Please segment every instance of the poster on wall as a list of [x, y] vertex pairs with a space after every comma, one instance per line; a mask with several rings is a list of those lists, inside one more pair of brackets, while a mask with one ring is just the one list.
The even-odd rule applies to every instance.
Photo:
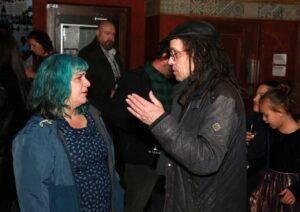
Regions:
[[11, 30], [16, 39], [20, 44], [21, 45], [25, 45], [26, 43], [27, 42], [23, 43], [25, 37], [25, 42], [28, 34], [31, 32], [32, 28], [32, 0], [0, 0], [0, 9], [1, 7], [0, 16], [0, 25], [2, 28], [6, 28]]

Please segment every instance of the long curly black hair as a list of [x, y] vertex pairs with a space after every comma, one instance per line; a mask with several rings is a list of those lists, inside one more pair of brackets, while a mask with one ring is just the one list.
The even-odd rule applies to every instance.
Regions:
[[[219, 39], [206, 37], [192, 37], [182, 37], [180, 38], [185, 46], [190, 59], [189, 65], [190, 67], [190, 72], [189, 85], [185, 92], [186, 97], [190, 97], [195, 90], [200, 87], [204, 87], [206, 91], [213, 89], [217, 83], [221, 80], [231, 81], [237, 87], [237, 83], [234, 74], [232, 65], [228, 54], [221, 43]], [[193, 62], [194, 66], [194, 72], [191, 71], [191, 66]]]

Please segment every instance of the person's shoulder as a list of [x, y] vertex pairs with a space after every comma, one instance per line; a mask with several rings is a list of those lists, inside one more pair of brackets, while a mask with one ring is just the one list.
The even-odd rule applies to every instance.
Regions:
[[92, 116], [95, 120], [96, 118], [99, 119], [101, 118], [101, 113], [96, 107], [91, 104], [89, 104], [88, 107], [88, 111]]
[[232, 90], [233, 88], [232, 84], [229, 81], [225, 80], [219, 80], [219, 81], [214, 88], [214, 91], [217, 92], [226, 92]]
[[96, 39], [94, 39], [94, 40], [85, 46], [79, 51], [79, 55], [83, 54], [84, 53], [90, 53], [91, 50], [96, 48], [97, 46], [98, 48], [98, 44]]
[[25, 127], [18, 132], [14, 140], [14, 144], [20, 141], [29, 141], [41, 143], [45, 142], [45, 140], [47, 140], [51, 139], [51, 136], [56, 136], [57, 129], [56, 128], [56, 122], [52, 120], [42, 118], [41, 116], [35, 115], [30, 118], [30, 119], [25, 126]]
[[216, 84], [216, 85], [212, 91], [215, 96], [224, 96], [230, 98], [237, 98], [239, 95], [239, 91], [236, 85], [231, 82], [227, 80], [221, 80], [220, 82]]
[[[49, 158], [53, 158], [53, 156], [58, 149], [58, 145], [59, 137], [57, 131], [57, 129], [54, 124], [51, 120], [45, 119], [39, 116], [33, 116], [22, 130], [18, 132], [13, 141], [12, 146], [12, 150], [13, 156], [16, 161], [25, 160], [24, 163], [26, 163], [29, 161], [35, 162], [39, 162], [40, 160], [44, 160], [49, 162]], [[47, 162], [43, 165], [47, 166]]]
[[89, 52], [91, 48], [91, 47], [92, 46], [88, 45], [84, 47], [79, 51], [78, 56], [81, 56], [86, 54], [89, 53]]
[[116, 51], [115, 57], [119, 59], [122, 59], [121, 53], [117, 48]]

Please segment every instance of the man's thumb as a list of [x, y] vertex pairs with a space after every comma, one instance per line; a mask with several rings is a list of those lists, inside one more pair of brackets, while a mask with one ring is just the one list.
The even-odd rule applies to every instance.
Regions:
[[155, 96], [151, 90], [149, 93], [149, 97], [152, 103], [156, 105], [161, 105], [161, 103]]

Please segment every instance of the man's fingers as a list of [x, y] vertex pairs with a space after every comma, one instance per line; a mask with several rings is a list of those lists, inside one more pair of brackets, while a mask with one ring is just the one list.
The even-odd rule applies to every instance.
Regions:
[[126, 101], [132, 110], [133, 111], [137, 114], [139, 115], [139, 118], [143, 112], [142, 111], [141, 107], [142, 107], [141, 103], [134, 98], [130, 96], [129, 95], [127, 99], [126, 100]]
[[154, 102], [152, 103], [158, 106], [162, 107], [162, 105], [160, 101], [156, 98], [152, 91], [149, 92], [149, 97], [151, 101], [152, 102]]
[[137, 113], [130, 107], [127, 107], [127, 109], [132, 115], [141, 120], [141, 116]]
[[126, 101], [129, 107], [127, 108], [129, 112], [146, 124], [149, 125], [155, 121], [160, 115], [164, 113], [163, 107], [159, 101], [153, 96], [155, 95], [152, 96], [154, 100], [158, 105], [155, 104], [143, 98], [138, 95], [133, 93], [133, 94], [127, 96]]
[[127, 96], [130, 97], [132, 99], [133, 99], [137, 102], [144, 106], [151, 104], [151, 103], [137, 94], [133, 93], [133, 94]]
[[289, 193], [287, 189], [283, 190], [280, 194], [282, 197], [280, 200], [280, 202], [285, 204], [290, 205], [294, 204], [295, 200], [295, 199], [293, 195], [289, 195]]

